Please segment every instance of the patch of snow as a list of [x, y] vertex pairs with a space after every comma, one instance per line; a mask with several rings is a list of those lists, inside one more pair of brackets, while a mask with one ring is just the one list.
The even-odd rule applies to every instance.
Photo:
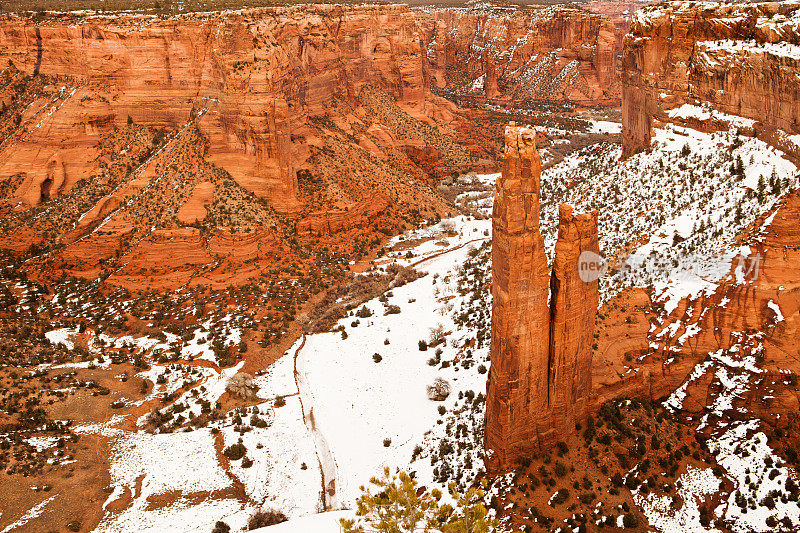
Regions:
[[775, 322], [781, 322], [785, 320], [785, 319], [778, 304], [771, 299], [770, 299], [767, 305], [775, 314]]
[[27, 511], [17, 520], [4, 528], [0, 533], [8, 533], [18, 528], [22, 527], [30, 521], [41, 515], [47, 505], [56, 498], [57, 494], [55, 494], [34, 506]]

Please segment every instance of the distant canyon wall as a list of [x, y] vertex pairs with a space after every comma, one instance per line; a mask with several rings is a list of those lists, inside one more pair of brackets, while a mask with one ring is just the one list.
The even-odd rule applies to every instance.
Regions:
[[138, 124], [178, 129], [197, 113], [197, 126], [210, 143], [205, 158], [228, 171], [239, 184], [267, 201], [280, 212], [295, 213], [299, 208], [297, 173], [319, 141], [308, 117], [322, 117], [336, 100], [355, 102], [364, 85], [374, 85], [417, 113], [447, 121], [448, 114], [431, 105], [430, 86], [454, 89], [483, 75], [482, 93], [511, 103], [618, 104], [620, 95], [614, 27], [608, 16], [568, 7], [516, 11], [509, 15], [488, 14], [478, 9], [412, 10], [405, 5], [354, 6], [308, 5], [162, 17], [145, 15], [52, 14], [42, 22], [12, 14], [0, 17], [0, 64], [11, 62], [26, 73], [70, 77], [66, 90], [49, 102], [33, 102], [27, 114], [37, 126], [9, 146], [0, 146], [0, 180], [24, 176], [16, 198], [27, 205], [37, 205], [44, 194], [57, 195], [91, 174], [99, 138], [129, 117]]
[[[634, 15], [629, 34], [625, 37], [622, 66], [623, 104], [623, 147], [625, 156], [647, 148], [651, 140], [651, 127], [662, 121], [684, 122], [696, 128], [726, 127], [731, 124], [747, 128], [786, 151], [794, 152], [798, 148], [784, 137], [800, 133], [800, 22], [800, 1], [792, 1], [745, 4], [722, 4], [707, 2], [671, 2], [643, 8]], [[685, 104], [714, 109], [716, 114], [688, 108], [678, 109]], [[744, 121], [724, 116], [744, 117]]]
[[472, 9], [420, 9], [416, 17], [424, 31], [431, 76], [436, 87], [459, 94], [514, 103], [550, 103], [586, 105], [619, 105], [620, 89], [617, 64], [618, 47], [615, 26], [609, 16], [570, 6], [556, 6], [539, 10], [521, 10], [500, 8]]

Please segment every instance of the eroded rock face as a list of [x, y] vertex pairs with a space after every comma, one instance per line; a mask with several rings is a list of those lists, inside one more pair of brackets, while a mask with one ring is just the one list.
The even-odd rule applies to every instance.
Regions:
[[[761, 379], [757, 386], [750, 387], [734, 400], [733, 408], [744, 407], [771, 427], [785, 427], [800, 405], [795, 390], [778, 387], [777, 391], [766, 393], [761, 384], [783, 379], [784, 372], [800, 372], [796, 356], [800, 342], [800, 284], [797, 273], [800, 262], [800, 232], [796, 223], [800, 208], [800, 194], [794, 192], [786, 198], [772, 215], [760, 217], [755, 235], [746, 236], [750, 254], [733, 260], [730, 275], [721, 281], [714, 293], [682, 300], [665, 318], [652, 313], [650, 296], [640, 288], [625, 291], [604, 306], [605, 324], [599, 328], [598, 348], [593, 358], [592, 396], [596, 405], [620, 396], [649, 398], [655, 400], [671, 394], [688, 379], [696, 367], [707, 355], [727, 350], [752, 334], [762, 348]], [[705, 414], [715, 394], [709, 387], [710, 379], [689, 383], [682, 407], [686, 413]], [[636, 360], [635, 372], [623, 367]]]
[[297, 222], [297, 232], [301, 235], [329, 235], [341, 232], [356, 227], [364, 225], [381, 213], [391, 205], [391, 201], [385, 194], [377, 193], [375, 195], [346, 209], [339, 209], [314, 212]]
[[750, 120], [733, 125], [750, 129], [771, 143], [777, 129], [792, 135], [800, 132], [800, 81], [795, 74], [800, 68], [800, 46], [793, 44], [799, 41], [800, 4], [795, 1], [746, 4], [687, 3], [677, 2], [644, 8], [634, 15], [629, 34], [625, 37], [622, 67], [623, 101], [623, 154], [627, 156], [650, 146], [652, 125], [661, 121], [685, 122], [696, 128], [728, 128], [731, 122], [714, 117], [674, 111], [684, 104], [709, 106], [721, 114], [738, 116]]
[[535, 145], [536, 135], [534, 129], [512, 126], [506, 128], [503, 173], [497, 183], [493, 215], [493, 304], [491, 358], [492, 364], [488, 378], [485, 439], [487, 471], [500, 472], [514, 468], [518, 460], [549, 447], [573, 434], [575, 421], [586, 415], [591, 389], [591, 341], [599, 297], [597, 280], [585, 283], [578, 275], [578, 259], [584, 251], [598, 253], [597, 213], [574, 214], [570, 205], [560, 205], [559, 234], [552, 276], [548, 269], [543, 240], [539, 229], [540, 161]]
[[568, 6], [555, 6], [542, 10], [473, 9], [426, 9], [417, 13], [417, 19], [424, 30], [431, 76], [437, 87], [460, 94], [512, 102], [572, 103], [582, 105], [618, 105], [620, 97], [615, 29], [609, 16]]

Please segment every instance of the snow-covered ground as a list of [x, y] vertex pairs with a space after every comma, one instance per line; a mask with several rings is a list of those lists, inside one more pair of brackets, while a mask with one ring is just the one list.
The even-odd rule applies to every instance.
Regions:
[[[776, 455], [769, 446], [759, 420], [749, 417], [748, 411], [742, 407], [736, 407], [734, 403], [760, 381], [765, 372], [757, 366], [757, 356], [762, 350], [763, 332], [752, 334], [735, 334], [736, 343], [730, 348], [711, 353], [707, 359], [698, 363], [682, 385], [664, 403], [671, 410], [680, 409], [688, 386], [706, 374], [711, 372], [721, 389], [712, 400], [705, 413], [700, 419], [696, 427], [712, 431], [707, 446], [722, 468], [724, 478], [733, 483], [734, 489], [723, 493], [716, 487], [723, 480], [709, 470], [693, 476], [705, 482], [697, 483], [684, 479], [690, 472], [681, 477], [683, 483], [680, 493], [685, 505], [677, 512], [670, 504], [674, 501], [672, 496], [635, 496], [636, 503], [640, 505], [653, 526], [665, 533], [679, 529], [683, 531], [718, 531], [712, 527], [703, 527], [699, 521], [697, 500], [705, 500], [707, 495], [719, 493], [722, 501], [713, 510], [713, 516], [727, 524], [737, 533], [772, 531], [776, 522], [781, 522], [786, 530], [796, 530], [800, 525], [800, 505], [789, 497], [790, 478], [796, 484], [798, 477], [797, 472]], [[775, 520], [771, 526], [767, 519]]]
[[686, 473], [680, 476], [676, 484], [679, 488], [677, 492], [683, 501], [683, 505], [677, 510], [673, 504], [674, 498], [670, 496], [661, 496], [651, 493], [645, 496], [637, 492], [632, 493], [635, 503], [641, 507], [650, 525], [660, 531], [669, 532], [704, 533], [711, 531], [718, 531], [714, 528], [707, 528], [701, 525], [699, 505], [705, 497], [715, 494], [720, 488], [720, 481], [714, 474], [711, 469], [700, 469], [689, 466]]
[[[781, 152], [754, 138], [740, 136], [734, 131], [707, 134], [690, 129], [670, 125], [656, 130], [652, 149], [620, 162], [621, 150], [617, 145], [594, 145], [575, 153], [542, 173], [542, 231], [550, 257], [555, 244], [557, 229], [557, 202], [573, 203], [579, 211], [598, 209], [601, 253], [611, 262], [611, 274], [601, 278], [601, 301], [606, 301], [625, 287], [655, 287], [658, 298], [669, 308], [684, 297], [713, 292], [718, 281], [730, 271], [731, 262], [749, 254], [748, 249], [728, 249], [727, 244], [759, 215], [768, 212], [782, 194], [797, 185], [796, 168]], [[771, 181], [779, 183], [776, 189], [771, 186]]]
[[[347, 335], [346, 340], [339, 331], [309, 336], [298, 360], [298, 370], [305, 374], [314, 398], [314, 421], [328, 441], [337, 464], [339, 500], [344, 504], [351, 504], [360, 493], [359, 486], [371, 477], [380, 473], [384, 466], [405, 468], [409, 465], [414, 449], [437, 424], [439, 406], [452, 411], [459, 392], [473, 391], [482, 392], [485, 387], [485, 376], [453, 364], [445, 368], [428, 365], [427, 361], [441, 348], [443, 361], [458, 357], [457, 347], [462, 337], [447, 308], [458, 300], [454, 285], [444, 280], [455, 276], [456, 267], [467, 259], [468, 248], [461, 248], [429, 260], [417, 267], [429, 275], [393, 290], [385, 305], [398, 305], [401, 313], [385, 315], [386, 306], [376, 299], [366, 304], [373, 316], [361, 319], [347, 318], [340, 323]], [[426, 388], [437, 378], [444, 378], [453, 385], [450, 397], [442, 402], [430, 401]], [[431, 327], [450, 332], [447, 343], [420, 352], [418, 341], [429, 341]], [[423, 484], [430, 483], [430, 472], [421, 472]], [[375, 362], [374, 354], [380, 355], [380, 362]]]

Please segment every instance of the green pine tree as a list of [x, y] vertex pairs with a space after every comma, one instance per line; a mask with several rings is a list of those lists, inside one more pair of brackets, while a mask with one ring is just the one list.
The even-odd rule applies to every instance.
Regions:
[[344, 533], [364, 533], [369, 530], [384, 533], [405, 533], [418, 532], [441, 533], [487, 533], [495, 530], [498, 524], [496, 520], [488, 517], [488, 510], [483, 503], [485, 494], [483, 490], [473, 487], [464, 494], [459, 494], [454, 483], [449, 484], [449, 492], [456, 506], [448, 504], [440, 505], [442, 494], [438, 489], [428, 490], [418, 490], [416, 481], [403, 471], [391, 476], [390, 471], [387, 467], [382, 478], [372, 478], [370, 482], [378, 491], [373, 494], [367, 487], [361, 486], [362, 495], [356, 500], [357, 510], [355, 519], [340, 519]]

